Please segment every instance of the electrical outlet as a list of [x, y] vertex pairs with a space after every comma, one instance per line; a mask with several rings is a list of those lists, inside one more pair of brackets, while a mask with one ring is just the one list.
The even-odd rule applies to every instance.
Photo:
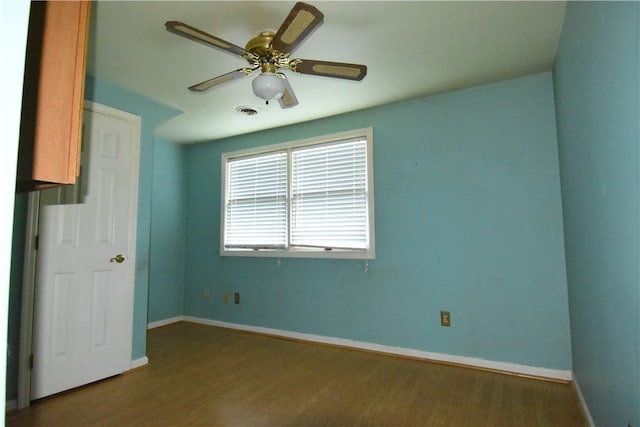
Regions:
[[223, 299], [225, 304], [229, 302], [229, 293], [225, 292], [223, 295]]
[[235, 294], [234, 292], [234, 304], [240, 304], [240, 295], [237, 291]]
[[208, 289], [204, 289], [202, 295], [204, 300], [208, 300], [210, 296], [210, 291]]
[[449, 311], [440, 311], [440, 314], [441, 326], [445, 327], [449, 327], [451, 326], [451, 322], [450, 313]]

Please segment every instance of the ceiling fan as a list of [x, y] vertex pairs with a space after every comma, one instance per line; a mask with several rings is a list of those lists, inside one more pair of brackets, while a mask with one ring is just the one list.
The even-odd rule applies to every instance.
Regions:
[[287, 69], [295, 73], [314, 75], [359, 81], [363, 79], [367, 72], [367, 65], [303, 59], [291, 59], [290, 55], [304, 40], [310, 33], [322, 24], [324, 16], [318, 9], [311, 5], [299, 1], [294, 6], [276, 33], [264, 30], [247, 42], [245, 49], [179, 21], [167, 21], [164, 26], [170, 32], [241, 57], [247, 60], [251, 66], [233, 71], [190, 86], [189, 90], [196, 92], [203, 92], [220, 85], [252, 74], [256, 70], [260, 69], [260, 74], [252, 81], [253, 92], [268, 103], [272, 98], [277, 98], [282, 108], [289, 108], [297, 105], [298, 101], [285, 75], [278, 70]]

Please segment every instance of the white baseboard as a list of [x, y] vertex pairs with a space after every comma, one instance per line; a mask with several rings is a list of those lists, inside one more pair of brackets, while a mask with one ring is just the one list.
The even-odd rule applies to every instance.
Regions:
[[149, 363], [148, 358], [148, 357], [144, 356], [146, 357], [139, 358], [131, 361], [130, 369], [135, 369], [146, 365]]
[[589, 427], [596, 427], [585, 400], [580, 387], [578, 380], [574, 372], [573, 379], [572, 383], [575, 391], [578, 398], [579, 404], [587, 421]]
[[17, 403], [17, 399], [12, 399], [14, 400], [6, 401], [5, 412], [8, 412], [16, 410], [18, 406]]
[[147, 328], [148, 330], [151, 329], [183, 321], [185, 318], [185, 316], [178, 316], [174, 317], [157, 321], [148, 323]]
[[182, 320], [197, 323], [282, 337], [305, 341], [334, 345], [408, 357], [425, 360], [449, 363], [459, 365], [505, 372], [513, 374], [559, 380], [568, 382], [572, 380], [572, 370], [558, 370], [482, 359], [478, 358], [459, 356], [430, 352], [408, 348], [397, 347], [346, 339], [302, 333], [219, 321], [189, 316], [184, 316]]

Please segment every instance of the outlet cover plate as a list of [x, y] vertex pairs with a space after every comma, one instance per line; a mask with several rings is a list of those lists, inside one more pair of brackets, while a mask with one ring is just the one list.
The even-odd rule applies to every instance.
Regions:
[[451, 322], [450, 313], [449, 311], [440, 311], [440, 316], [441, 326], [445, 327], [449, 327], [451, 326]]

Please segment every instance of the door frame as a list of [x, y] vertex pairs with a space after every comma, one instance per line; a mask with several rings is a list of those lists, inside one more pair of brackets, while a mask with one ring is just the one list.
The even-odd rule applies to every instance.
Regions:
[[[39, 231], [40, 197], [40, 191], [29, 193], [28, 203], [22, 290], [20, 338], [19, 356], [17, 409], [22, 409], [30, 406], [31, 396], [31, 360], [33, 335], [35, 288], [37, 253], [37, 239]], [[130, 222], [128, 244], [131, 251], [128, 255], [128, 259], [134, 267], [130, 269], [128, 280], [132, 285], [127, 295], [126, 307], [130, 307], [124, 314], [128, 319], [131, 326], [128, 331], [127, 346], [130, 360], [129, 369], [135, 368], [131, 359], [133, 340], [133, 318], [135, 287], [136, 246], [140, 155], [141, 117], [136, 115], [94, 102], [85, 99], [83, 109], [83, 115], [85, 110], [123, 120], [132, 125], [130, 189], [131, 187]]]

